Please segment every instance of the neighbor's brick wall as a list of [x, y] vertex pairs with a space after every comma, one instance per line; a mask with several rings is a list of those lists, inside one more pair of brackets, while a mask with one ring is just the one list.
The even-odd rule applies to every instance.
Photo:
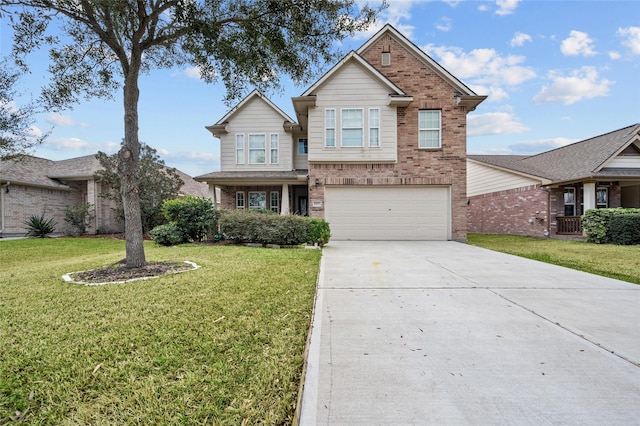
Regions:
[[544, 237], [549, 225], [547, 208], [550, 195], [538, 185], [524, 187], [475, 196], [469, 198], [468, 213], [468, 231], [475, 233], [508, 234]]
[[[466, 109], [455, 107], [455, 90], [414, 56], [407, 51], [391, 37], [385, 36], [368, 48], [361, 56], [414, 99], [407, 108], [398, 108], [398, 164], [317, 164], [310, 161], [310, 207], [314, 200], [324, 200], [324, 184], [342, 184], [411, 185], [416, 184], [451, 185], [452, 221], [452, 239], [462, 241], [466, 240], [467, 225], [466, 208]], [[442, 150], [418, 150], [418, 113], [419, 109], [440, 109], [442, 113]], [[381, 66], [382, 51], [391, 51], [391, 66]], [[311, 207], [310, 215], [314, 217], [324, 217], [324, 201], [322, 207]], [[321, 184], [317, 187], [313, 184], [317, 178]]]

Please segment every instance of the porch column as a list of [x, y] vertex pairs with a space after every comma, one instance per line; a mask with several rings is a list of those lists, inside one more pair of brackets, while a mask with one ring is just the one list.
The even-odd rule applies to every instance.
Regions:
[[86, 232], [92, 234], [96, 233], [102, 224], [102, 212], [99, 207], [99, 203], [97, 186], [97, 182], [93, 179], [87, 179], [87, 202], [91, 204], [89, 209], [89, 213], [93, 216], [93, 223], [87, 227]]
[[287, 184], [283, 184], [282, 187], [282, 192], [281, 211], [281, 215], [287, 215], [290, 213], [289, 198], [289, 185]]
[[583, 214], [588, 210], [596, 208], [596, 182], [585, 182], [583, 185], [583, 207], [584, 209]]

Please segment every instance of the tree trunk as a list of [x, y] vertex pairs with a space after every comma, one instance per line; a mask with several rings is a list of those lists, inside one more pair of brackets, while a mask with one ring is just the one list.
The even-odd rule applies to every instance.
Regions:
[[125, 222], [126, 260], [126, 267], [133, 268], [144, 266], [146, 262], [143, 243], [143, 231], [141, 217], [138, 169], [140, 150], [140, 144], [138, 138], [138, 105], [139, 93], [137, 72], [130, 69], [125, 78], [124, 91], [124, 145], [118, 154], [118, 170], [121, 181], [121, 193]]

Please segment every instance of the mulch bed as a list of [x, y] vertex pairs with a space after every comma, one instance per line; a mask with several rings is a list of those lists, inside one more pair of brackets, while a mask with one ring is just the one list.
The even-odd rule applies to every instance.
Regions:
[[72, 278], [76, 281], [80, 281], [89, 283], [110, 282], [124, 281], [139, 278], [145, 278], [159, 276], [193, 269], [192, 265], [182, 262], [149, 262], [144, 266], [137, 268], [127, 268], [125, 259], [114, 264], [98, 269], [74, 273]]

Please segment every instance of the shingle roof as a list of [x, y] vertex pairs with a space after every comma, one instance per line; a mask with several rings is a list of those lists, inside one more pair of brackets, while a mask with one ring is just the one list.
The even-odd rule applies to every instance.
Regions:
[[214, 172], [203, 175], [197, 176], [194, 179], [198, 181], [212, 181], [218, 179], [223, 179], [227, 180], [231, 179], [244, 180], [291, 180], [298, 180], [307, 176], [307, 170], [301, 171], [291, 170], [293, 171], [226, 171]]
[[[56, 161], [25, 155], [12, 160], [0, 160], [0, 180], [27, 185], [60, 189], [71, 189], [63, 181], [68, 180], [84, 180], [91, 179], [96, 171], [102, 169], [94, 154], [65, 160]], [[183, 194], [206, 197], [208, 193], [208, 187], [206, 183], [197, 182], [190, 176], [178, 170], [177, 172], [185, 183], [179, 192]]]
[[[600, 176], [614, 176], [616, 172], [612, 169], [602, 169], [606, 162], [615, 156], [632, 142], [635, 138], [640, 137], [640, 123], [618, 130], [535, 155], [529, 156], [503, 155], [469, 155], [468, 158], [488, 164], [547, 179], [557, 182], [568, 181]], [[625, 169], [620, 175], [631, 176], [640, 176], [640, 170], [632, 169]]]

